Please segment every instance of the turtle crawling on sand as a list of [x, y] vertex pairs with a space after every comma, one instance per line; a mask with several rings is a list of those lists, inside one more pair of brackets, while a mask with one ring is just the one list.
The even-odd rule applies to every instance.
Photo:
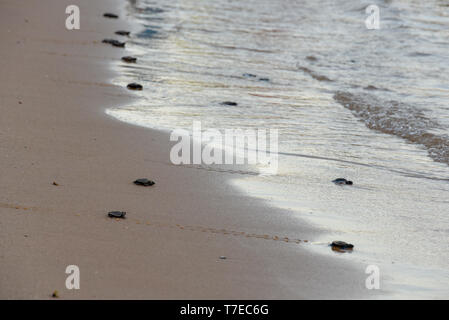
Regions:
[[338, 185], [353, 185], [353, 182], [345, 179], [343, 178], [338, 178], [332, 181], [332, 182]]
[[343, 241], [334, 241], [329, 245], [333, 248], [331, 249], [348, 250], [352, 250], [354, 246], [353, 244], [347, 243]]
[[126, 57], [122, 57], [121, 59], [126, 62], [131, 63], [136, 63], [137, 59], [137, 58], [130, 56], [124, 56]]
[[130, 34], [130, 32], [128, 31], [118, 30], [120, 31], [116, 31], [115, 34], [123, 36], [129, 36]]
[[112, 18], [116, 19], [120, 17], [119, 16], [115, 14], [111, 13], [104, 13], [104, 14], [103, 16], [107, 18]]
[[126, 214], [126, 212], [118, 211], [112, 211], [108, 213], [108, 216], [112, 218], [120, 218], [124, 219]]
[[238, 106], [238, 103], [230, 101], [225, 101], [221, 103], [221, 105], [234, 106]]
[[127, 85], [127, 88], [131, 90], [141, 90], [143, 89], [142, 85], [135, 83], [131, 83]]
[[113, 39], [105, 39], [101, 42], [105, 43], [110, 44], [117, 47], [125, 47], [126, 42], [121, 42], [117, 40]]
[[142, 179], [138, 179], [133, 182], [134, 184], [142, 186], [151, 186], [155, 184], [155, 182], [151, 180], [144, 178], [140, 178]]

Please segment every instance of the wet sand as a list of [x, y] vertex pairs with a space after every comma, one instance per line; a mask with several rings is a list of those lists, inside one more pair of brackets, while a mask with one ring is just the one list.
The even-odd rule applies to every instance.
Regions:
[[[348, 264], [331, 251], [328, 257], [312, 254], [307, 248], [311, 242], [295, 242], [291, 239], [313, 240], [320, 232], [307, 225], [289, 212], [272, 208], [262, 201], [248, 198], [225, 183], [236, 174], [208, 171], [171, 165], [169, 159], [170, 146], [167, 134], [122, 123], [106, 115], [104, 109], [133, 103], [133, 92], [111, 83], [114, 74], [110, 65], [123, 63], [119, 59], [127, 54], [127, 50], [100, 43], [105, 38], [125, 39], [113, 34], [117, 30], [134, 30], [124, 16], [117, 20], [102, 17], [104, 12], [120, 13], [118, 4], [125, 1], [73, 1], [45, 0], [26, 2], [6, 0], [0, 3], [0, 67], [2, 71], [0, 99], [0, 299], [49, 299], [53, 290], [58, 290], [61, 299], [227, 299], [366, 298], [364, 266]], [[81, 12], [81, 30], [65, 30], [65, 7], [72, 4], [79, 5]], [[81, 275], [80, 290], [67, 290], [65, 286], [67, 265], [79, 265]], [[145, 188], [133, 185], [132, 180], [144, 177], [156, 180], [156, 186]], [[107, 211], [122, 210], [127, 212], [127, 219], [118, 221], [107, 217]]]

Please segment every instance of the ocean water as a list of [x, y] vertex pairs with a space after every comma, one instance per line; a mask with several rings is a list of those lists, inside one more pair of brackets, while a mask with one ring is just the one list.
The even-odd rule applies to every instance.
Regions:
[[[273, 205], [295, 211], [299, 223], [304, 219], [327, 231], [308, 246], [319, 254], [335, 255], [339, 259], [357, 260], [364, 265], [376, 265], [380, 267], [382, 289], [389, 298], [449, 298], [449, 1], [377, 0], [301, 0], [172, 0], [135, 0], [127, 4], [128, 17], [142, 25], [142, 31], [128, 39], [127, 49], [139, 59], [137, 64], [120, 63], [117, 83], [140, 82], [144, 87], [139, 104], [110, 109], [106, 112], [121, 120], [148, 127], [169, 130], [177, 128], [191, 129], [193, 121], [201, 121], [203, 128], [270, 128], [279, 130], [279, 169], [276, 175], [237, 175], [232, 184], [238, 188]], [[365, 27], [366, 7], [372, 3], [380, 7], [380, 30], [369, 30]], [[333, 253], [326, 244], [337, 239], [353, 243], [356, 249], [350, 254]], [[339, 176], [354, 180], [354, 186], [336, 186], [330, 182]], [[238, 106], [222, 106], [222, 101], [236, 101]]]

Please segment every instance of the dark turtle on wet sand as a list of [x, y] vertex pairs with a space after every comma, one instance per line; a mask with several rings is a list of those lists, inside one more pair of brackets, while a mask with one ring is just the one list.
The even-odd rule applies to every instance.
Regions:
[[332, 181], [332, 182], [338, 185], [353, 185], [353, 182], [345, 179], [343, 178], [338, 178]]
[[238, 104], [238, 103], [230, 101], [224, 101], [226, 102], [222, 102], [221, 105], [233, 106], [237, 106]]
[[127, 88], [131, 90], [142, 90], [143, 88], [143, 86], [139, 84], [135, 83], [131, 83], [127, 85]]
[[130, 63], [136, 63], [137, 59], [137, 58], [130, 56], [126, 56], [121, 58], [123, 62], [124, 61]]
[[113, 39], [105, 39], [101, 42], [105, 43], [110, 44], [117, 47], [125, 47], [126, 42], [121, 42], [117, 40]]
[[333, 249], [346, 250], [352, 250], [354, 246], [353, 244], [347, 243], [343, 241], [333, 241], [330, 245]]
[[119, 30], [120, 31], [116, 31], [115, 34], [123, 36], [129, 36], [130, 34], [130, 32], [129, 31]]
[[111, 13], [104, 13], [103, 16], [107, 18], [111, 18], [115, 19], [119, 18], [119, 16], [115, 14]]
[[123, 218], [121, 219], [125, 218], [126, 212], [118, 211], [112, 211], [108, 213], [108, 216], [112, 218]]
[[138, 179], [133, 182], [134, 184], [142, 186], [151, 186], [155, 184], [155, 182], [151, 180], [144, 178], [140, 178], [142, 179]]

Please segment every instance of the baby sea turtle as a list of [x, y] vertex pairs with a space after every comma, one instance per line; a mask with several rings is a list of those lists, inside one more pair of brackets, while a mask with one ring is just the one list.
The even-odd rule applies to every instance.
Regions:
[[353, 182], [345, 179], [343, 178], [338, 178], [332, 181], [332, 182], [338, 185], [353, 185]]
[[347, 243], [343, 241], [334, 241], [329, 245], [333, 248], [331, 249], [348, 250], [352, 250], [354, 246], [353, 244]]
[[131, 90], [141, 90], [143, 89], [142, 85], [135, 83], [131, 83], [127, 85], [127, 88]]
[[142, 179], [138, 179], [133, 182], [134, 184], [142, 186], [151, 186], [155, 184], [155, 182], [151, 180], [144, 178], [140, 178]]
[[112, 211], [108, 213], [108, 216], [112, 218], [123, 218], [124, 220], [126, 213], [127, 212], [118, 211]]
[[116, 19], [120, 17], [119, 16], [115, 14], [111, 13], [104, 13], [104, 14], [103, 16], [107, 18], [112, 18]]
[[238, 103], [230, 101], [224, 101], [226, 102], [222, 102], [221, 105], [233, 106], [237, 106], [238, 104]]
[[110, 44], [117, 47], [125, 47], [126, 42], [121, 42], [117, 40], [113, 39], [105, 39], [101, 42], [105, 43]]
[[131, 63], [135, 63], [137, 60], [137, 58], [130, 56], [124, 56], [126, 57], [122, 57], [121, 59], [126, 62]]
[[129, 31], [119, 30], [120, 31], [116, 31], [115, 34], [123, 36], [129, 36], [130, 34], [130, 32]]

